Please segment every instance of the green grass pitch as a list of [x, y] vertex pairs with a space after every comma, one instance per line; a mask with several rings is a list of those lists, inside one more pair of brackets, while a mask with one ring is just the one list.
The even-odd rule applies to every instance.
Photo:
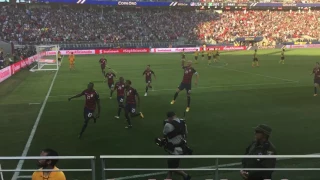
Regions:
[[[224, 62], [229, 62], [227, 67], [221, 63], [208, 66], [205, 60], [193, 65], [200, 75], [199, 86], [192, 86], [191, 109], [187, 116], [187, 123], [189, 132], [188, 143], [197, 155], [215, 154], [222, 155], [241, 155], [253, 137], [253, 127], [261, 123], [269, 124], [273, 129], [271, 140], [277, 148], [278, 154], [305, 154], [320, 153], [320, 146], [316, 143], [320, 140], [319, 131], [319, 97], [313, 97], [313, 78], [310, 74], [316, 61], [319, 61], [319, 49], [287, 50], [285, 65], [277, 63], [280, 59], [280, 50], [260, 50], [258, 53], [260, 68], [251, 68], [253, 51], [223, 52], [220, 59]], [[76, 70], [69, 72], [68, 63], [65, 59], [55, 81], [42, 115], [28, 154], [30, 156], [38, 156], [41, 149], [48, 147], [56, 149], [60, 155], [68, 156], [73, 155], [164, 155], [165, 151], [154, 144], [154, 138], [161, 136], [162, 128], [162, 123], [168, 110], [175, 110], [178, 115], [182, 115], [186, 107], [186, 93], [181, 91], [175, 105], [169, 105], [175, 91], [182, 79], [183, 72], [181, 68], [180, 54], [129, 54], [125, 55], [108, 55], [108, 65], [117, 71], [119, 76], [129, 79], [133, 82], [132, 86], [137, 89], [141, 97], [141, 111], [145, 114], [145, 119], [136, 118], [132, 121], [134, 128], [129, 130], [125, 129], [125, 119], [123, 113], [120, 120], [113, 119], [117, 112], [117, 105], [115, 94], [113, 99], [109, 100], [109, 90], [103, 80], [98, 60], [101, 56], [76, 56]], [[23, 70], [4, 82], [0, 84], [0, 139], [1, 145], [0, 152], [1, 156], [20, 156], [24, 148], [54, 76], [55, 72], [31, 72]], [[102, 109], [100, 118], [96, 124], [90, 123], [81, 141], [77, 137], [83, 122], [82, 114], [84, 102], [83, 98], [75, 99], [68, 103], [67, 98], [84, 90], [89, 81], [94, 82], [96, 91], [100, 93]], [[107, 166], [117, 168], [166, 168], [166, 160], [119, 159], [121, 160], [107, 160]], [[291, 180], [306, 179], [318, 179], [320, 172], [278, 172], [274, 174], [277, 179], [287, 178]], [[150, 91], [148, 96], [144, 98], [145, 83], [142, 73], [148, 63], [157, 76], [153, 83], [156, 91]], [[319, 160], [285, 160], [278, 163], [279, 167], [319, 167]], [[61, 160], [57, 166], [61, 168], [90, 168], [90, 162], [78, 160]], [[208, 166], [214, 165], [214, 159], [182, 160], [181, 166], [186, 168]], [[90, 180], [91, 174], [82, 172], [67, 172], [67, 179]], [[139, 172], [125, 172], [107, 172], [107, 178], [128, 176], [149, 173], [145, 171]], [[213, 172], [190, 172], [194, 179], [202, 179], [213, 178]], [[19, 161], [0, 161], [3, 169], [14, 169]], [[238, 172], [220, 172], [220, 178], [239, 179]], [[34, 161], [25, 161], [23, 168], [36, 168]], [[238, 158], [229, 160], [220, 160], [220, 164], [239, 162]], [[99, 160], [97, 160], [97, 179], [101, 177]], [[12, 174], [5, 173], [5, 179], [11, 178]], [[188, 54], [186, 59], [193, 59], [193, 54]], [[164, 179], [164, 174], [154, 178]], [[147, 179], [152, 177], [141, 177], [137, 179]], [[21, 175], [31, 175], [22, 171]]]

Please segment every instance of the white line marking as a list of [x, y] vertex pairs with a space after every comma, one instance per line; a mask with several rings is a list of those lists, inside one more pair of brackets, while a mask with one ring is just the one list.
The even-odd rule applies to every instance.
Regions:
[[[58, 73], [59, 69], [58, 69], [55, 74], [52, 81], [47, 93], [44, 100], [42, 105], [39, 111], [39, 113], [36, 119], [34, 126], [33, 126], [30, 134], [24, 149], [22, 155], [20, 156], [24, 157], [27, 156], [29, 150], [33, 139], [38, 126], [40, 120], [47, 102], [49, 98], [49, 96], [53, 87], [54, 83]], [[17, 165], [16, 170], [21, 170], [24, 163], [24, 160], [19, 160], [19, 161]], [[17, 171], [13, 174], [13, 176], [11, 180], [16, 180], [21, 172]], [[63, 58], [62, 59], [63, 61]]]
[[38, 105], [42, 103], [40, 103], [29, 103], [29, 105]]
[[282, 78], [278, 77], [264, 75], [262, 74], [258, 74], [245, 71], [238, 70], [236, 69], [232, 69], [224, 67], [217, 67], [211, 66], [209, 67], [224, 69], [226, 70], [238, 72], [248, 74], [259, 76], [268, 78], [281, 80], [285, 81], [294, 82], [298, 83], [299, 81], [287, 79]]
[[[294, 84], [299, 82], [297, 81], [291, 81], [293, 82], [289, 82], [273, 83], [264, 83], [248, 84], [239, 84], [223, 86], [224, 85], [216, 86], [208, 86], [196, 87], [193, 89], [204, 89], [215, 88], [219, 88], [236, 87], [240, 87], [251, 86], [255, 86], [272, 85], [277, 85], [290, 84]], [[176, 90], [176, 88], [174, 89], [165, 89], [151, 90], [154, 91], [172, 91]], [[51, 96], [48, 97], [63, 97], [74, 96], [72, 95], [55, 95]], [[98, 93], [102, 95], [109, 94], [111, 93], [109, 93]]]
[[[148, 177], [152, 176], [156, 176], [166, 174], [166, 172], [157, 172], [155, 173], [142, 174], [136, 175], [128, 176], [116, 178], [114, 178], [112, 179], [119, 180], [124, 180], [140, 178]], [[224, 164], [218, 165], [219, 168], [225, 167], [229, 167], [241, 165], [242, 163], [238, 162], [240, 163], [234, 163]], [[214, 168], [217, 166], [205, 166], [207, 167], [198, 167], [197, 169]], [[293, 158], [283, 158], [281, 159], [276, 160], [278, 161], [283, 160], [288, 160]], [[320, 155], [320, 153], [315, 153], [313, 154], [308, 154], [311, 155]]]

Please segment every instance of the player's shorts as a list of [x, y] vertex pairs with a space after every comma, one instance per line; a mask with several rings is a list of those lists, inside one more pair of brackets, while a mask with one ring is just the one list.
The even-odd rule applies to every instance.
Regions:
[[320, 79], [314, 79], [314, 84], [316, 84], [320, 85]]
[[105, 65], [101, 65], [101, 69], [103, 70], [107, 67]]
[[189, 94], [189, 91], [191, 91], [191, 84], [181, 83], [178, 88], [180, 91], [185, 89]]
[[258, 58], [254, 58], [253, 61], [258, 61]]
[[94, 111], [95, 110], [91, 110], [85, 107], [84, 110], [84, 117], [85, 121], [86, 121], [93, 117]]
[[281, 56], [281, 60], [284, 60], [286, 58], [282, 57]]
[[211, 56], [208, 56], [208, 60], [211, 60]]
[[125, 109], [127, 112], [134, 113], [136, 112], [136, 104], [126, 104]]
[[117, 99], [118, 103], [123, 103], [124, 101], [124, 96], [117, 96]]
[[180, 163], [180, 158], [171, 158], [167, 160], [168, 168], [178, 168]]
[[204, 57], [204, 54], [200, 55], [203, 57]]
[[196, 61], [198, 58], [198, 56], [193, 57], [195, 58]]
[[153, 81], [150, 79], [149, 80], [147, 79], [144, 81], [148, 84], [149, 84]]
[[114, 83], [108, 83], [108, 87], [111, 89], [113, 89], [114, 85]]
[[217, 56], [215, 55], [213, 56], [214, 60]]
[[58, 62], [61, 62], [61, 58], [58, 58]]

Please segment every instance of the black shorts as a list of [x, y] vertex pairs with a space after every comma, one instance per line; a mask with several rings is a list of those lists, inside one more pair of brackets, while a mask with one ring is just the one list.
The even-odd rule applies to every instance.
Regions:
[[202, 54], [202, 57], [204, 57], [204, 54]]
[[211, 56], [208, 56], [208, 60], [211, 60]]
[[101, 69], [104, 70], [106, 66], [105, 65], [101, 65]]
[[136, 104], [126, 104], [125, 109], [127, 112], [134, 113], [136, 112]]
[[117, 100], [119, 104], [124, 102], [124, 96], [117, 96]]
[[146, 78], [146, 83], [149, 84], [153, 81], [151, 80], [152, 79], [148, 80]]
[[284, 60], [286, 58], [282, 57], [281, 56], [281, 60]]
[[108, 83], [108, 87], [111, 89], [113, 89], [114, 85], [114, 83]]
[[84, 110], [84, 120], [86, 121], [90, 120], [93, 116], [94, 112], [94, 110], [91, 110], [85, 107]]
[[180, 91], [184, 90], [184, 89], [188, 92], [186, 93], [190, 93], [191, 89], [191, 84], [181, 83], [178, 88]]
[[320, 85], [320, 80], [316, 79], [314, 79], [314, 83]]
[[61, 58], [58, 58], [58, 62], [61, 62]]
[[178, 168], [180, 163], [180, 158], [171, 158], [167, 160], [168, 168]]
[[195, 58], [196, 61], [198, 58], [198, 56], [193, 57]]
[[253, 61], [258, 61], [258, 58], [254, 58]]

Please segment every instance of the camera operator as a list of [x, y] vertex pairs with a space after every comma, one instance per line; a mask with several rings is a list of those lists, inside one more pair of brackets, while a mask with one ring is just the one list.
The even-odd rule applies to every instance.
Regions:
[[[158, 139], [156, 140], [158, 145], [160, 146], [164, 146], [165, 149], [169, 154], [174, 155], [188, 155], [192, 154], [192, 150], [188, 147], [186, 141], [187, 127], [184, 120], [183, 119], [179, 119], [174, 112], [168, 112], [167, 115], [167, 120], [164, 121], [164, 130], [163, 128], [164, 139]], [[190, 180], [192, 176], [190, 176], [183, 171], [179, 171], [178, 170], [174, 171], [169, 171], [167, 174], [167, 179], [172, 179], [172, 176], [173, 172], [174, 172], [180, 175], [185, 179], [183, 180]], [[168, 168], [179, 168], [180, 158], [169, 158], [167, 164], [168, 162]]]

